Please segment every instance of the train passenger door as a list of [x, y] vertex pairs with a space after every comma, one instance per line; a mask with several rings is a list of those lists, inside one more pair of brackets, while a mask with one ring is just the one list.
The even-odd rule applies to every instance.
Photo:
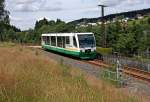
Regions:
[[45, 37], [43, 35], [41, 38], [41, 45], [45, 45]]
[[66, 45], [65, 37], [63, 35], [62, 40], [63, 48], [66, 48], [65, 43]]
[[58, 47], [62, 48], [63, 46], [63, 44], [62, 39], [63, 41], [62, 37], [63, 36], [57, 36], [57, 47]]
[[51, 36], [51, 46], [56, 47], [56, 36]]
[[76, 49], [77, 47], [77, 41], [75, 36], [73, 36], [73, 45]]
[[[66, 41], [66, 46], [69, 48], [78, 48], [77, 39], [76, 41], [76, 36], [72, 36], [68, 37], [68, 42], [66, 38], [67, 43]], [[70, 40], [70, 41], [69, 42], [69, 40]]]

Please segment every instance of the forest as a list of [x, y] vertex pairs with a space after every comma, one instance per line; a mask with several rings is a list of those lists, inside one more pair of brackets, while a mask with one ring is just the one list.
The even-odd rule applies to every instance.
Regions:
[[144, 52], [148, 51], [150, 48], [150, 16], [144, 16], [144, 18], [139, 20], [140, 19], [134, 20], [128, 20], [128, 22], [123, 21], [122, 22], [121, 17], [116, 17], [116, 22], [112, 22], [105, 24], [105, 30], [102, 24], [98, 24], [95, 26], [90, 25], [86, 26], [80, 26], [76, 24], [71, 23], [67, 23], [59, 19], [55, 20], [57, 21], [51, 20], [49, 21], [48, 19], [44, 18], [42, 20], [36, 21], [35, 28], [24, 31], [21, 31], [21, 30], [12, 25], [10, 25], [9, 12], [10, 11], [5, 10], [5, 7], [4, 0], [1, 0], [0, 3], [0, 42], [11, 42], [23, 44], [40, 45], [40, 37], [42, 33], [63, 33], [68, 32], [66, 33], [73, 32], [92, 32], [96, 35], [97, 46], [100, 47], [102, 46], [103, 38], [103, 33], [104, 31], [107, 35], [107, 48], [112, 48], [114, 52], [118, 52], [123, 54], [126, 55], [137, 55]]

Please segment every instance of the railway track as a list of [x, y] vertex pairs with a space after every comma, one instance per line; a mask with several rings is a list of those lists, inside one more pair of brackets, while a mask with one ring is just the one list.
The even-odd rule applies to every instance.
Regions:
[[[150, 83], [150, 72], [143, 71], [136, 68], [129, 67], [125, 66], [123, 69], [123, 73], [127, 74], [128, 75], [141, 80], [146, 81]], [[87, 63], [101, 67], [107, 68], [111, 68], [111, 65], [109, 65], [100, 60], [96, 60], [92, 61], [88, 61], [85, 63]]]
[[150, 82], [150, 73], [148, 72], [143, 71], [136, 68], [125, 67], [123, 71], [125, 74], [132, 76], [138, 79], [140, 79], [145, 81]]
[[[123, 72], [128, 75], [138, 79], [140, 79], [144, 81], [146, 81], [150, 83], [150, 72], [146, 72], [138, 69], [136, 68], [128, 67], [126, 66], [122, 69], [124, 69]], [[91, 60], [89, 61], [84, 61], [82, 62], [86, 63], [100, 67], [106, 68], [109, 69], [111, 68], [111, 65], [105, 63], [101, 60]], [[32, 48], [41, 49], [41, 46], [29, 46], [27, 47]], [[78, 61], [81, 62], [83, 61]]]

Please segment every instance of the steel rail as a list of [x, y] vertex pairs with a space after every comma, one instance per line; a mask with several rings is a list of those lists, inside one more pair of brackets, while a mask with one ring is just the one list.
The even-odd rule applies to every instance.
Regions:
[[[145, 81], [150, 82], [150, 72], [147, 72], [136, 68], [124, 66], [123, 70], [123, 74], [124, 73], [135, 78]], [[111, 67], [111, 65], [109, 65], [100, 60], [95, 60], [91, 61], [84, 61], [84, 62], [97, 66], [106, 68], [110, 69]]]

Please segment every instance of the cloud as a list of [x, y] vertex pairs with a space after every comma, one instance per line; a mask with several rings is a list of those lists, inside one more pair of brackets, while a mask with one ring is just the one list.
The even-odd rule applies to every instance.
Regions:
[[55, 20], [58, 18], [59, 18], [66, 21], [70, 21], [82, 18], [86, 18], [88, 17], [90, 18], [97, 17], [101, 16], [100, 9], [99, 7], [98, 9], [98, 4], [103, 4], [109, 6], [109, 7], [105, 9], [105, 14], [109, 14], [122, 12], [140, 9], [146, 8], [150, 7], [150, 0], [6, 0], [6, 7], [10, 12], [11, 24], [13, 24], [22, 29], [28, 29], [29, 27], [33, 27], [37, 19], [46, 17], [50, 20]]
[[10, 16], [11, 21], [14, 21], [19, 22], [23, 20], [22, 18], [18, 17]]
[[13, 11], [16, 12], [33, 12], [48, 11], [54, 12], [57, 11], [63, 11], [61, 10], [67, 11], [74, 10], [72, 11], [77, 10], [81, 11], [78, 9], [86, 10], [84, 9], [94, 8], [98, 5], [98, 1], [100, 0], [95, 0], [94, 4], [93, 1], [94, 0], [72, 0], [68, 1], [64, 0], [7, 0], [8, 7]]
[[63, 5], [62, 2], [53, 0], [48, 0], [50, 1], [46, 0], [45, 0], [45, 4], [43, 5], [42, 6], [39, 10], [40, 11], [59, 11], [63, 10], [62, 5]]
[[68, 0], [70, 1], [62, 0], [6, 0], [9, 2], [9, 6], [13, 11], [22, 12], [31, 12], [46, 11], [50, 11], [55, 12], [53, 11], [72, 10], [77, 10], [85, 8], [89, 9], [87, 7], [91, 6], [91, 5], [96, 7], [99, 4], [108, 5], [106, 6], [113, 7], [121, 5], [131, 6], [136, 5], [147, 3], [149, 3], [150, 5], [150, 0]]
[[20, 0], [22, 1], [16, 0], [14, 0], [12, 1], [16, 4], [28, 4], [41, 1], [42, 0], [36, 0], [38, 1], [32, 0]]
[[9, 7], [13, 9], [13, 11], [20, 12], [30, 12], [45, 11], [58, 11], [62, 10], [61, 6], [60, 8], [61, 2], [57, 1], [50, 0], [52, 1], [44, 0], [8, 0], [9, 4]]
[[109, 6], [114, 6], [119, 5], [123, 2], [127, 0], [101, 0], [100, 3], [101, 4]]
[[125, 3], [123, 4], [130, 6], [142, 4], [145, 4], [143, 3], [148, 1], [146, 0], [127, 0], [123, 2]]
[[131, 6], [139, 4], [150, 3], [150, 0], [101, 0], [100, 3], [101, 4], [103, 4], [111, 7], [112, 6], [117, 6], [122, 5]]

